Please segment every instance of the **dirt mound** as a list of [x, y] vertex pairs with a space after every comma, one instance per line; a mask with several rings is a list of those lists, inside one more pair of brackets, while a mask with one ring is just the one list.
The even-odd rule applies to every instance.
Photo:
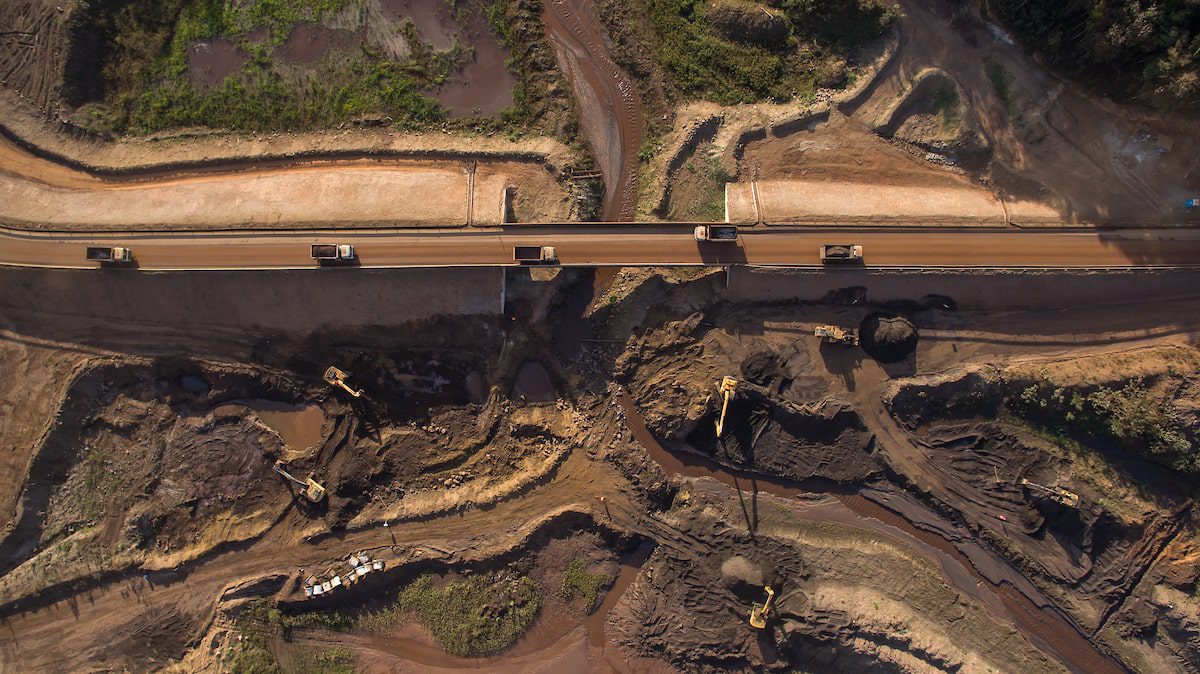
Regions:
[[778, 49], [786, 46], [790, 31], [789, 21], [781, 12], [765, 5], [744, 0], [717, 0], [707, 12], [707, 19], [716, 31], [728, 39], [755, 44], [771, 49]]
[[753, 353], [741, 362], [741, 373], [746, 380], [758, 385], [767, 386], [780, 374], [780, 359], [775, 353], [768, 351]]
[[860, 325], [860, 336], [863, 349], [876, 360], [883, 363], [892, 363], [902, 361], [915, 351], [919, 336], [916, 326], [906, 317], [876, 312], [866, 315]]
[[757, 390], [743, 388], [730, 403], [722, 436], [717, 439], [714, 425], [721, 411], [717, 406], [703, 417], [687, 438], [687, 443], [700, 452], [710, 455], [723, 464], [792, 480], [801, 480], [816, 476], [841, 481], [858, 481], [876, 473], [881, 469], [873, 454], [873, 435], [867, 430], [858, 414], [845, 403], [827, 400], [802, 406], [772, 399]]

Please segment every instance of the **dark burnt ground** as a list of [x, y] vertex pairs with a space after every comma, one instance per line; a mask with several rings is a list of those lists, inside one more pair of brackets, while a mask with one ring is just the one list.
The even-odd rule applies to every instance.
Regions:
[[881, 468], [873, 454], [873, 437], [857, 414], [846, 404], [828, 400], [801, 406], [774, 399], [756, 390], [745, 388], [730, 402], [723, 435], [718, 439], [715, 433], [715, 423], [720, 413], [719, 405], [703, 417], [686, 439], [688, 445], [728, 466], [797, 481], [813, 477], [822, 477], [843, 482], [861, 481], [877, 475]]

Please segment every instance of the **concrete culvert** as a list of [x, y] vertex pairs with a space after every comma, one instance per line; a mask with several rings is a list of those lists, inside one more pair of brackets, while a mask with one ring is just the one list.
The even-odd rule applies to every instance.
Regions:
[[902, 361], [915, 350], [919, 336], [916, 326], [907, 317], [876, 312], [866, 316], [860, 324], [860, 336], [862, 348], [877, 361], [884, 363], [892, 363]]

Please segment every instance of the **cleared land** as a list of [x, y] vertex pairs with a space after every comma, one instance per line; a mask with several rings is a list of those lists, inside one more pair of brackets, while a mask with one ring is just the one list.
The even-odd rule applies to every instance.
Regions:
[[[778, 661], [812, 669], [853, 663], [914, 671], [992, 668], [1026, 671], [1174, 671], [1197, 657], [1175, 627], [1194, 619], [1191, 505], [1180, 496], [1193, 477], [1100, 434], [1049, 436], [1028, 422], [955, 402], [978, 400], [958, 371], [1004, 371], [1019, 400], [1023, 373], [1074, 390], [1122, 390], [1135, 377], [1189, 438], [1196, 428], [1188, 397], [1199, 360], [1189, 342], [1194, 291], [1161, 303], [1121, 301], [1192, 285], [1190, 271], [1128, 277], [1064, 274], [1044, 276], [1041, 300], [1052, 309], [1001, 310], [1020, 298], [1014, 275], [848, 275], [864, 289], [829, 294], [797, 273], [737, 273], [727, 295], [721, 275], [630, 269], [599, 275], [564, 270], [548, 282], [510, 271], [504, 315], [425, 318], [420, 306], [373, 315], [323, 316], [297, 326], [282, 302], [236, 319], [196, 315], [194, 331], [146, 298], [125, 323], [102, 319], [70, 285], [73, 272], [9, 271], [4, 357], [11, 385], [27, 392], [0, 431], [33, 462], [3, 547], [4, 662], [55, 670], [104, 667], [193, 671], [258, 661], [300, 668], [311, 662], [349, 662], [361, 668], [472, 666], [476, 647], [501, 654], [487, 666], [517, 672], [537, 661], [596, 671], [665, 670], [702, 658], [720, 668], [744, 669]], [[852, 327], [880, 311], [903, 315], [920, 330], [914, 349], [897, 363], [881, 363], [858, 349], [821, 344], [810, 331], [822, 322]], [[304, 598], [304, 579], [345, 573], [347, 557], [362, 550], [387, 567], [320, 600]], [[325, 504], [313, 508], [269, 469], [278, 457], [296, 474], [317, 476], [330, 492]], [[1069, 513], [1019, 483], [1021, 476], [1075, 490], [1082, 527], [1065, 534]], [[742, 381], [722, 442], [712, 436], [716, 381], [730, 373]], [[781, 593], [765, 641], [744, 622], [768, 582]], [[320, 372], [336, 362], [366, 394], [358, 401], [320, 382]], [[463, 312], [496, 311], [471, 302], [484, 291], [446, 278], [435, 285], [461, 291]], [[172, 289], [115, 274], [128, 293], [179, 295]], [[338, 288], [313, 305], [370, 296], [369, 288]], [[1127, 635], [1155, 630], [1155, 647]], [[245, 281], [263, 286], [290, 279], [273, 276]], [[957, 525], [936, 513], [955, 507]], [[461, 632], [483, 615], [474, 638]], [[243, 277], [211, 276], [227, 286]]]

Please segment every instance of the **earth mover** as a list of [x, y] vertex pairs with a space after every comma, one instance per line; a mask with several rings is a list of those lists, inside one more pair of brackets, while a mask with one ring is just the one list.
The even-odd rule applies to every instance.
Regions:
[[1023, 477], [1020, 481], [1020, 485], [1031, 492], [1045, 497], [1065, 507], [1072, 508], [1078, 508], [1080, 501], [1079, 495], [1064, 488], [1056, 486], [1050, 487], [1033, 482]]
[[749, 624], [752, 628], [760, 630], [765, 628], [771, 613], [775, 592], [771, 586], [765, 586], [764, 589], [768, 597], [764, 603], [759, 603], [755, 602], [752, 606], [749, 618]]
[[824, 342], [834, 344], [839, 344], [849, 346], [857, 346], [860, 342], [859, 337], [856, 330], [850, 329], [844, 329], [836, 326], [828, 325], [815, 326], [814, 335], [819, 338]]
[[726, 225], [705, 224], [694, 227], [694, 237], [696, 241], [703, 242], [736, 242], [738, 237], [738, 229], [736, 225]]
[[823, 264], [848, 264], [861, 263], [863, 260], [863, 247], [860, 245], [846, 244], [827, 244], [820, 247], [820, 259]]
[[85, 258], [89, 261], [99, 262], [102, 264], [124, 264], [132, 261], [132, 254], [130, 249], [126, 247], [117, 247], [87, 246]]
[[522, 265], [549, 265], [556, 264], [558, 260], [556, 248], [552, 246], [514, 246], [514, 261]]
[[350, 375], [335, 366], [328, 367], [323, 376], [324, 381], [331, 385], [342, 389], [355, 398], [361, 397], [362, 391], [350, 387], [346, 382]]
[[349, 244], [311, 244], [311, 257], [321, 263], [348, 262], [353, 261], [356, 257], [354, 246]]
[[284, 478], [304, 488], [303, 494], [306, 499], [312, 503], [319, 503], [325, 498], [326, 492], [325, 488], [311, 477], [303, 481], [295, 477], [286, 471], [283, 467], [283, 462], [277, 460], [274, 465], [274, 470]]
[[720, 415], [716, 422], [716, 435], [719, 439], [723, 432], [727, 412], [730, 400], [734, 397], [738, 386], [738, 382], [734, 377], [724, 376], [720, 385], [719, 392], [722, 396], [723, 400]]

